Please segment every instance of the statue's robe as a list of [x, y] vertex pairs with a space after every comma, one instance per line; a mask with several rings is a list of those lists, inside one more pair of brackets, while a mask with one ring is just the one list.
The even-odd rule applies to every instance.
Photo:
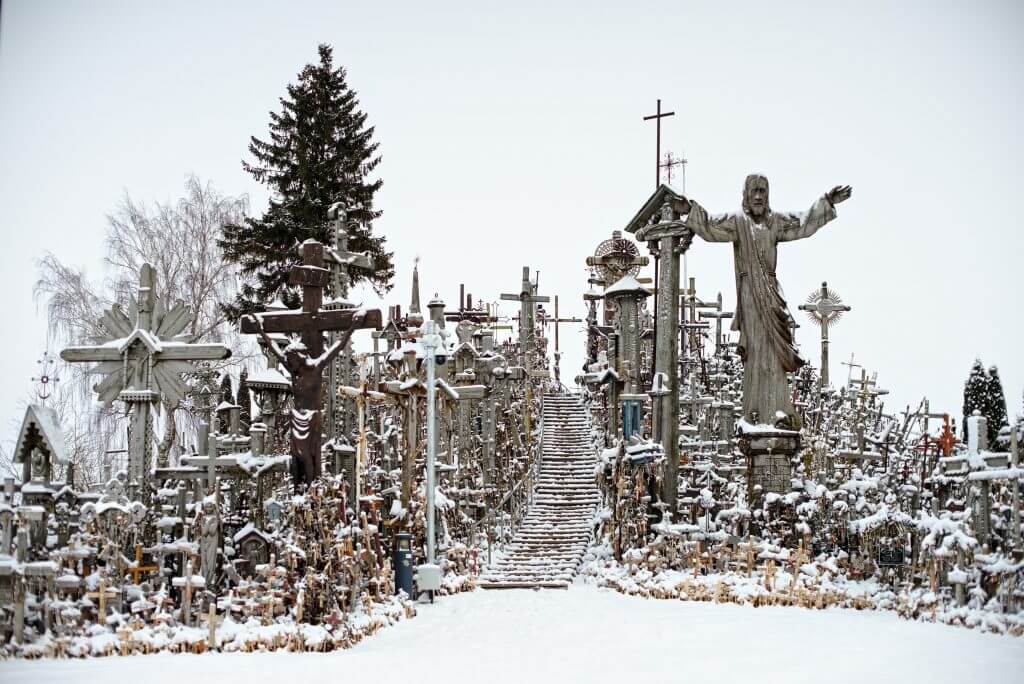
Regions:
[[707, 242], [733, 242], [737, 298], [737, 307], [732, 325], [740, 334], [737, 351], [744, 363], [743, 396], [743, 416], [747, 421], [797, 429], [800, 423], [792, 405], [786, 374], [797, 370], [805, 363], [794, 347], [790, 316], [776, 276], [777, 243], [808, 238], [836, 216], [835, 207], [823, 196], [805, 213], [769, 213], [763, 223], [757, 224], [745, 213], [708, 214], [704, 208], [693, 201], [685, 225]]

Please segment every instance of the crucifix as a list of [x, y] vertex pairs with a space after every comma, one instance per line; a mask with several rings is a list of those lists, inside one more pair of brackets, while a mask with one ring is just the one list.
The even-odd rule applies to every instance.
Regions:
[[193, 370], [193, 361], [226, 359], [231, 351], [224, 344], [193, 344], [191, 335], [183, 334], [192, 318], [191, 310], [180, 301], [168, 310], [162, 299], [155, 296], [155, 275], [151, 265], [143, 264], [140, 270], [138, 294], [127, 315], [117, 303], [104, 313], [101, 324], [108, 334], [95, 345], [70, 347], [61, 352], [61, 358], [68, 362], [99, 362], [90, 372], [106, 377], [94, 387], [100, 401], [109, 404], [116, 399], [125, 402], [131, 414], [128, 451], [130, 483], [136, 487], [141, 486], [149, 476], [152, 438], [151, 413], [161, 400], [170, 407], [182, 401], [190, 389], [179, 375]]
[[823, 281], [821, 288], [811, 293], [805, 304], [799, 305], [799, 309], [808, 313], [809, 317], [821, 328], [821, 368], [820, 379], [822, 389], [829, 387], [829, 361], [828, 352], [829, 340], [828, 333], [830, 324], [837, 322], [844, 312], [850, 311], [851, 307], [843, 304], [838, 294], [828, 288], [827, 283]]
[[[303, 287], [303, 305], [301, 311], [287, 311], [259, 314], [241, 319], [241, 332], [247, 334], [259, 333], [275, 357], [284, 364], [292, 378], [294, 401], [292, 412], [292, 472], [295, 486], [311, 483], [322, 471], [320, 447], [322, 438], [320, 413], [322, 397], [323, 371], [345, 347], [355, 330], [366, 328], [381, 329], [381, 314], [379, 310], [349, 309], [322, 310], [323, 292], [329, 281], [329, 272], [324, 267], [324, 247], [319, 241], [307, 240], [302, 246], [303, 263], [292, 268], [288, 283]], [[302, 342], [292, 342], [282, 351], [268, 332], [299, 333]], [[343, 331], [343, 335], [325, 352], [323, 334], [327, 331]]]
[[841, 365], [844, 365], [848, 367], [848, 374], [847, 385], [849, 386], [852, 379], [852, 373], [854, 368], [861, 368], [863, 367], [859, 364], [854, 363], [854, 353], [852, 351], [849, 362], [841, 362]]
[[661, 135], [661, 119], [676, 115], [674, 111], [670, 112], [661, 112], [661, 100], [658, 98], [657, 103], [656, 113], [652, 115], [644, 116], [642, 120], [647, 121], [654, 119], [656, 122], [656, 178], [655, 189], [660, 185], [661, 155], [660, 149]]

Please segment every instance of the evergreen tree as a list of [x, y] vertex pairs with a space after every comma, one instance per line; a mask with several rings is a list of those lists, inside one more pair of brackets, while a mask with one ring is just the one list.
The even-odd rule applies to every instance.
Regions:
[[986, 397], [986, 406], [981, 410], [987, 419], [988, 435], [988, 443], [991, 449], [995, 447], [1000, 430], [1008, 425], [1007, 407], [1004, 390], [999, 376], [997, 367], [993, 365], [988, 370], [988, 379]]
[[237, 395], [237, 403], [241, 406], [240, 415], [240, 426], [243, 433], [247, 433], [252, 421], [251, 414], [251, 405], [252, 401], [248, 383], [248, 374], [247, 369], [243, 368], [240, 373]]
[[986, 400], [988, 393], [988, 377], [980, 359], [976, 358], [964, 387], [963, 412], [963, 429], [961, 434], [966, 441], [967, 435], [967, 418], [973, 415], [974, 410], [979, 410], [984, 416], [987, 406]]
[[348, 250], [370, 253], [379, 269], [373, 272], [351, 269], [352, 284], [368, 280], [378, 292], [389, 290], [394, 273], [392, 253], [385, 250], [385, 238], [372, 236], [370, 223], [382, 214], [373, 207], [373, 197], [382, 184], [380, 178], [371, 182], [367, 179], [379, 163], [378, 144], [372, 141], [374, 127], [366, 125], [366, 114], [360, 111], [356, 93], [347, 86], [345, 68], [334, 66], [331, 46], [319, 45], [319, 64], [307, 64], [298, 75], [298, 81], [287, 86], [287, 96], [280, 98], [281, 111], [270, 113], [269, 136], [265, 141], [252, 136], [248, 149], [255, 160], [251, 163], [243, 161], [243, 169], [271, 190], [269, 205], [261, 219], [247, 218], [243, 224], [225, 224], [220, 244], [227, 259], [239, 264], [248, 281], [242, 285], [235, 301], [224, 307], [232, 321], [249, 312], [262, 310], [264, 304], [278, 298], [293, 309], [300, 304], [299, 291], [287, 284], [290, 268], [300, 260], [297, 246], [309, 238], [331, 244], [327, 211], [334, 202], [343, 202], [350, 215]]
[[226, 373], [221, 377], [220, 388], [220, 403], [235, 404], [235, 397], [230, 374]]

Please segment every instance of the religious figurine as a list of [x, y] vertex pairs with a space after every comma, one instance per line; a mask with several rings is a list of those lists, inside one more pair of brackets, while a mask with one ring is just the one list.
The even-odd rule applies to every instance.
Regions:
[[[274, 356], [280, 361], [291, 376], [294, 404], [291, 417], [292, 474], [295, 485], [308, 484], [321, 474], [320, 434], [322, 422], [321, 411], [323, 372], [346, 346], [353, 332], [362, 322], [366, 312], [358, 312], [353, 317], [354, 327], [343, 332], [335, 342], [317, 358], [311, 358], [307, 346], [299, 341], [293, 341], [283, 351], [266, 332], [258, 315], [247, 317]], [[315, 434], [315, 439], [308, 438]]]
[[685, 226], [708, 242], [733, 242], [737, 294], [737, 308], [731, 329], [741, 332], [737, 351], [744, 362], [743, 389], [743, 416], [748, 422], [768, 424], [785, 429], [799, 429], [800, 421], [789, 396], [786, 373], [796, 371], [805, 363], [794, 346], [790, 315], [776, 276], [777, 243], [807, 238], [836, 217], [835, 205], [850, 198], [852, 190], [850, 186], [836, 186], [818, 199], [806, 213], [781, 213], [770, 210], [768, 179], [762, 175], [751, 174], [745, 180], [741, 213], [709, 214], [698, 204], [685, 198], [676, 201], [676, 211], [686, 216]]
[[218, 551], [221, 540], [220, 523], [217, 504], [213, 499], [206, 499], [203, 504], [203, 515], [200, 530], [201, 570], [207, 588], [212, 590], [216, 580]]

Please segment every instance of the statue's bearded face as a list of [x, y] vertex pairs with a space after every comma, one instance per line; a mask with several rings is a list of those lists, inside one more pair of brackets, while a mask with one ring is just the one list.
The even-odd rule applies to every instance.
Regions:
[[760, 220], [770, 211], [769, 206], [769, 186], [766, 177], [754, 175], [748, 178], [745, 184], [743, 204], [745, 210], [750, 216], [756, 220]]

